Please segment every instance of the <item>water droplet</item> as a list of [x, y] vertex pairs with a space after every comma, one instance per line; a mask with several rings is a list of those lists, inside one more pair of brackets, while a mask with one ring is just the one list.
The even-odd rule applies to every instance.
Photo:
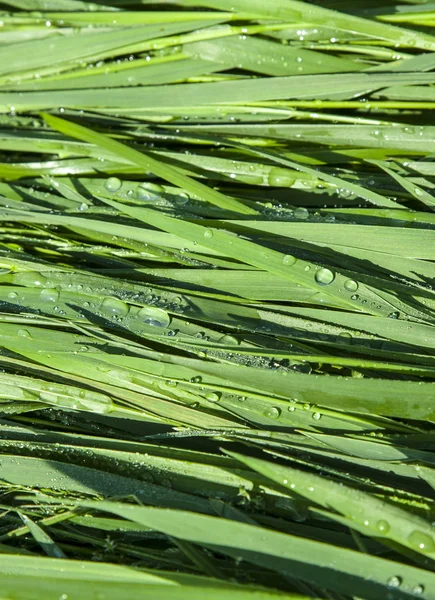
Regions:
[[51, 302], [57, 302], [59, 299], [59, 295], [60, 297], [59, 291], [53, 288], [45, 288], [41, 290], [40, 294], [40, 298], [42, 301]]
[[417, 584], [412, 590], [412, 592], [413, 594], [418, 596], [423, 594], [425, 589], [423, 585], [419, 584]]
[[293, 214], [295, 218], [303, 220], [307, 219], [309, 217], [309, 213], [307, 209], [304, 207], [299, 207], [295, 209]]
[[290, 176], [288, 172], [284, 169], [277, 167], [272, 167], [269, 172], [267, 180], [270, 186], [279, 187], [290, 187], [294, 184], [295, 180], [294, 178]]
[[128, 314], [129, 310], [129, 306], [124, 302], [116, 298], [112, 297], [107, 297], [103, 299], [100, 308], [103, 312], [112, 316], [124, 317]]
[[350, 280], [345, 281], [344, 286], [347, 291], [351, 292], [355, 292], [357, 291], [359, 286], [357, 282], [353, 280], [349, 279]]
[[220, 399], [220, 394], [212, 392], [213, 393], [210, 393], [206, 394], [205, 398], [210, 402], [215, 403], [213, 402], [218, 402]]
[[385, 535], [389, 532], [390, 528], [390, 524], [385, 520], [380, 520], [376, 523], [376, 527], [379, 532]]
[[195, 376], [190, 379], [191, 383], [201, 383], [202, 379], [202, 377], [200, 376]]
[[210, 229], [205, 229], [204, 233], [204, 237], [209, 239], [213, 237], [213, 231]]
[[359, 295], [357, 294], [355, 294], [351, 296], [351, 299], [355, 301], [359, 299]]
[[287, 266], [293, 266], [297, 261], [297, 260], [294, 256], [290, 255], [285, 255], [283, 258], [283, 264]]
[[112, 193], [116, 192], [117, 191], [122, 187], [122, 183], [120, 179], [116, 177], [110, 177], [105, 181], [105, 186], [106, 190]]
[[399, 588], [402, 582], [402, 580], [400, 577], [396, 576], [392, 576], [388, 581], [387, 583], [388, 587], [393, 588]]
[[314, 412], [312, 416], [313, 419], [317, 421], [321, 419], [322, 414], [318, 412]]
[[415, 530], [408, 536], [408, 541], [411, 546], [426, 553], [433, 553], [435, 550], [435, 543], [433, 537], [423, 532]]
[[315, 280], [317, 284], [322, 285], [327, 285], [331, 284], [334, 280], [335, 279], [335, 275], [330, 269], [326, 268], [320, 268], [315, 274]]
[[228, 345], [234, 346], [239, 344], [239, 340], [233, 336], [228, 334], [224, 334], [218, 341], [219, 344]]
[[29, 331], [25, 329], [18, 329], [17, 334], [20, 337], [28, 338], [29, 339], [32, 337]]
[[239, 396], [238, 399], [239, 402], [245, 402], [246, 400], [246, 396]]
[[348, 332], [344, 331], [346, 332], [341, 332], [338, 336], [338, 338], [343, 339], [343, 338], [346, 339], [352, 338], [352, 336], [350, 332]]
[[87, 203], [83, 202], [79, 205], [79, 211], [84, 211], [88, 210], [89, 206]]
[[159, 199], [161, 195], [165, 190], [161, 185], [148, 183], [140, 183], [136, 189], [136, 197], [141, 200], [155, 201]]
[[401, 314], [397, 311], [393, 312], [388, 315], [390, 317], [388, 318], [394, 319], [398, 319], [400, 315]]
[[190, 196], [185, 192], [181, 192], [178, 196], [175, 197], [175, 202], [179, 205], [183, 205], [190, 201]]
[[270, 419], [278, 419], [281, 413], [280, 409], [276, 407], [270, 407], [263, 413], [264, 415], [265, 416]]
[[165, 328], [169, 326], [171, 321], [169, 314], [165, 311], [156, 307], [149, 306], [141, 308], [138, 313], [138, 317], [143, 320], [145, 324], [157, 327]]
[[14, 299], [18, 298], [18, 293], [11, 291], [13, 292], [8, 293], [8, 298], [10, 299]]
[[17, 273], [14, 277], [14, 283], [28, 287], [36, 287], [41, 286], [46, 283], [47, 279], [41, 273], [35, 272], [23, 272], [21, 273]]

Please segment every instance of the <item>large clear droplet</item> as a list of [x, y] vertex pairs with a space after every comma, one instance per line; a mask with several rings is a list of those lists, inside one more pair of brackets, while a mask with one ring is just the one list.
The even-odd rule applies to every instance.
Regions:
[[331, 284], [334, 280], [335, 279], [335, 275], [330, 269], [326, 268], [320, 268], [315, 274], [315, 280], [317, 284], [322, 285], [327, 285]]
[[393, 588], [399, 588], [402, 582], [402, 579], [398, 576], [392, 576], [388, 581], [387, 583], [388, 587]]
[[40, 295], [40, 299], [45, 302], [53, 302], [53, 303], [58, 301], [60, 296], [59, 291], [53, 288], [45, 288], [41, 290]]
[[355, 292], [357, 291], [359, 286], [357, 282], [353, 280], [349, 279], [344, 284], [345, 289], [350, 292]]
[[156, 307], [148, 306], [143, 308], [138, 312], [138, 316], [145, 324], [153, 326], [165, 328], [169, 326], [171, 321], [169, 314], [165, 311]]
[[389, 532], [390, 528], [390, 524], [385, 520], [380, 520], [376, 523], [376, 527], [378, 531], [384, 535], [385, 535]]
[[435, 543], [433, 537], [423, 532], [415, 530], [409, 535], [408, 540], [409, 544], [416, 549], [422, 551], [426, 553], [431, 553], [435, 552]]
[[301, 220], [305, 220], [308, 219], [309, 215], [309, 214], [308, 210], [304, 207], [299, 207], [294, 210], [294, 217]]
[[27, 329], [18, 329], [17, 334], [17, 336], [30, 339], [32, 337], [30, 333]]
[[280, 409], [276, 407], [270, 407], [264, 412], [264, 416], [265, 416], [270, 419], [278, 419], [281, 413]]
[[412, 593], [417, 596], [419, 596], [423, 595], [425, 589], [423, 585], [419, 584], [418, 584], [412, 589]]
[[212, 403], [217, 402], [220, 400], [220, 395], [217, 393], [212, 392], [205, 395], [207, 401], [212, 402]]
[[103, 299], [100, 307], [102, 311], [106, 314], [113, 316], [124, 317], [128, 314], [129, 310], [129, 306], [124, 302], [116, 298], [112, 297], [107, 297]]
[[117, 191], [122, 187], [122, 183], [120, 179], [116, 177], [110, 177], [105, 181], [105, 186], [106, 190], [112, 193], [116, 192]]
[[267, 180], [269, 185], [275, 187], [291, 187], [295, 181], [294, 177], [291, 177], [288, 171], [284, 169], [277, 167], [272, 167], [269, 172]]
[[141, 200], [152, 201], [158, 200], [164, 192], [165, 190], [163, 187], [157, 184], [141, 183], [136, 187], [136, 197]]
[[14, 274], [14, 283], [18, 283], [20, 285], [28, 287], [37, 287], [42, 286], [46, 283], [47, 279], [41, 273], [37, 272], [22, 272]]
[[290, 255], [285, 255], [283, 258], [283, 264], [287, 266], [293, 266], [297, 261], [297, 260], [294, 256]]
[[218, 342], [219, 344], [228, 345], [234, 346], [239, 344], [239, 340], [233, 336], [228, 334], [226, 334], [219, 338]]

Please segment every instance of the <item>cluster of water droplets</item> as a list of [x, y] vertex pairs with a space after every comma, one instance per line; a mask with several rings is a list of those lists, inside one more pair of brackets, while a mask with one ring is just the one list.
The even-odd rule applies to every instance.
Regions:
[[[8, 301], [18, 304], [26, 303], [27, 288], [39, 289], [40, 311], [45, 312], [54, 312], [60, 316], [67, 314], [69, 302], [81, 307], [88, 311], [95, 312], [115, 322], [120, 322], [125, 319], [130, 319], [138, 324], [142, 323], [146, 325], [163, 328], [169, 327], [171, 320], [169, 313], [161, 307], [151, 305], [160, 299], [148, 289], [140, 290], [133, 287], [129, 295], [133, 302], [147, 300], [150, 304], [142, 307], [132, 305], [114, 296], [104, 296], [98, 285], [84, 285], [78, 282], [67, 284], [68, 278], [62, 279], [63, 273], [51, 273], [23, 272], [14, 274], [14, 283], [24, 287], [16, 287], [7, 294]], [[167, 303], [176, 310], [183, 311], [182, 298], [174, 294], [168, 293]], [[70, 309], [71, 315], [78, 315]], [[68, 296], [73, 293], [73, 297]]]
[[187, 203], [198, 204], [198, 202], [193, 202], [190, 196], [187, 192], [178, 190], [175, 187], [173, 190], [156, 183], [146, 181], [146, 182], [123, 181], [117, 177], [111, 177], [105, 179], [104, 186], [105, 191], [123, 200], [127, 200], [131, 203], [141, 204], [148, 203], [158, 206], [165, 207], [179, 207]]
[[102, 313], [110, 317], [114, 317], [121, 319], [128, 317], [134, 318], [147, 325], [157, 327], [166, 328], [170, 325], [171, 319], [168, 313], [163, 309], [153, 306], [146, 306], [141, 308], [133, 307], [115, 297], [107, 297], [102, 300], [99, 308]]

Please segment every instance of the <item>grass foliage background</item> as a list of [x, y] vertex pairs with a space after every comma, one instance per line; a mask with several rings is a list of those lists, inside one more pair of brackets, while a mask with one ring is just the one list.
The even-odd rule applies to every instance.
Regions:
[[435, 4], [424, 0], [387, 1], [199, 0], [160, 1], [2, 0], [0, 10], [0, 597], [9, 600], [129, 600], [133, 598], [235, 600], [309, 599], [359, 600], [435, 599], [435, 333], [435, 125]]

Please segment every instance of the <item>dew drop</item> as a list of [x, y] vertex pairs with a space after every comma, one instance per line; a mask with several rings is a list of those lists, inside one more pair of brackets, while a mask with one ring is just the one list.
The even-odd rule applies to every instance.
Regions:
[[402, 580], [400, 577], [396, 576], [392, 576], [388, 581], [387, 583], [388, 587], [393, 588], [399, 588], [402, 582]]
[[417, 584], [412, 590], [412, 592], [413, 594], [418, 596], [423, 594], [425, 590], [424, 586], [420, 584]]
[[214, 403], [219, 401], [220, 399], [220, 394], [212, 392], [213, 393], [210, 393], [206, 394], [205, 398], [210, 402]]
[[394, 319], [398, 319], [400, 315], [401, 314], [397, 311], [393, 312], [388, 315], [390, 317], [388, 318]]
[[112, 401], [109, 397], [87, 391], [86, 392], [86, 398], [80, 399], [79, 404], [74, 407], [100, 414], [107, 414], [113, 411], [113, 405]]
[[18, 298], [18, 293], [11, 291], [13, 292], [8, 293], [8, 298], [10, 299], [14, 299]]
[[359, 295], [357, 294], [355, 294], [351, 296], [351, 299], [355, 301], [359, 299]]
[[183, 205], [189, 202], [190, 198], [190, 197], [186, 192], [182, 192], [177, 196], [175, 198], [175, 202], [179, 205]]
[[341, 332], [338, 336], [338, 338], [343, 339], [351, 339], [352, 337], [351, 333], [344, 331], [346, 332]]
[[28, 339], [32, 338], [32, 337], [29, 331], [25, 329], [18, 329], [17, 334], [19, 337], [28, 338]]
[[190, 379], [191, 383], [201, 383], [202, 379], [202, 377], [200, 376], [195, 376]]
[[169, 314], [165, 311], [156, 307], [148, 306], [140, 309], [138, 313], [138, 317], [146, 324], [152, 326], [165, 328], [169, 326], [171, 321]]
[[415, 530], [409, 535], [408, 540], [409, 544], [418, 550], [424, 551], [426, 553], [431, 553], [435, 551], [435, 543], [433, 538], [427, 534], [417, 530]]
[[228, 334], [226, 334], [219, 338], [218, 342], [219, 344], [228, 345], [234, 346], [239, 344], [239, 340], [233, 336]]
[[204, 237], [209, 239], [213, 237], [213, 231], [210, 229], [206, 229], [204, 232]]
[[129, 306], [124, 302], [116, 298], [112, 297], [105, 297], [102, 302], [100, 308], [104, 313], [113, 316], [124, 317], [128, 314], [129, 310]]
[[290, 255], [285, 255], [283, 258], [283, 264], [287, 266], [293, 266], [297, 261], [297, 260], [294, 256]]
[[105, 186], [106, 190], [112, 193], [116, 192], [122, 187], [122, 183], [120, 179], [116, 177], [110, 177], [105, 181]]
[[317, 421], [321, 419], [322, 414], [318, 412], [314, 412], [312, 416], [313, 419]]
[[376, 527], [379, 532], [385, 535], [389, 532], [390, 528], [390, 524], [385, 520], [380, 520], [376, 523]]
[[14, 278], [14, 282], [27, 287], [38, 287], [43, 285], [48, 280], [41, 273], [35, 272], [25, 272], [21, 273], [17, 273]]
[[59, 291], [53, 288], [45, 288], [41, 290], [40, 295], [40, 299], [45, 302], [57, 302], [59, 299], [59, 295], [60, 297]]
[[284, 169], [277, 167], [271, 167], [267, 180], [270, 186], [279, 187], [290, 187], [294, 184], [295, 180], [293, 177], [289, 176], [288, 172]]
[[276, 407], [270, 407], [263, 413], [264, 415], [265, 416], [270, 419], [278, 419], [281, 413], [280, 409]]
[[353, 280], [349, 279], [350, 280], [345, 281], [344, 286], [347, 291], [351, 292], [355, 292], [357, 291], [359, 286], [357, 282]]
[[330, 269], [326, 268], [320, 268], [315, 274], [315, 280], [317, 284], [322, 285], [327, 285], [331, 284], [334, 280], [335, 279], [335, 275]]
[[157, 184], [148, 184], [140, 183], [137, 187], [135, 193], [136, 197], [141, 200], [155, 201], [159, 199], [162, 193], [166, 190], [161, 186]]
[[307, 209], [304, 207], [299, 207], [295, 209], [293, 214], [295, 218], [303, 220], [307, 219], [309, 217], [309, 213]]

